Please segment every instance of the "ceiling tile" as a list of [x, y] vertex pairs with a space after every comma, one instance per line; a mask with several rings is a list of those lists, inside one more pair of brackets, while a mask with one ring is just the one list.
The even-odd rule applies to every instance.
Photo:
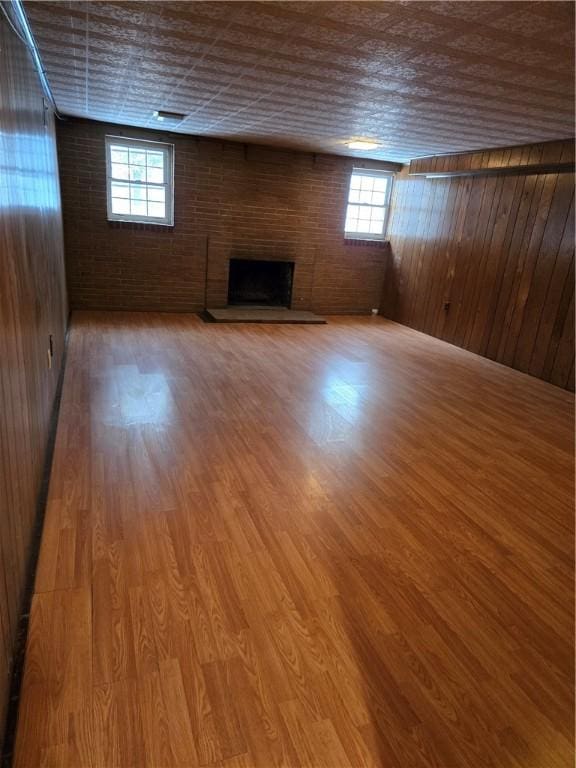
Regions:
[[[67, 114], [137, 126], [160, 127], [151, 115], [156, 108], [182, 112], [188, 117], [174, 130], [180, 132], [400, 161], [423, 155], [564, 138], [574, 134], [574, 4], [565, 2], [205, 2], [25, 2], [25, 6], [60, 110]], [[349, 151], [346, 142], [356, 138], [374, 139], [380, 147], [367, 153]]]

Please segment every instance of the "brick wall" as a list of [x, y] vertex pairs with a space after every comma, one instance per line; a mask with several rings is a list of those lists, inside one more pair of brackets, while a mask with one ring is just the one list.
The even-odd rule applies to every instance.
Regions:
[[[69, 297], [72, 308], [187, 311], [226, 305], [228, 261], [232, 257], [294, 260], [295, 264], [292, 307], [324, 313], [366, 313], [379, 304], [388, 250], [387, 245], [346, 243], [342, 232], [349, 175], [354, 165], [386, 168], [384, 164], [328, 155], [318, 155], [125, 127], [71, 118], [59, 124], [58, 141], [64, 216]], [[175, 227], [163, 227], [106, 221], [105, 134], [172, 142], [175, 146]]]

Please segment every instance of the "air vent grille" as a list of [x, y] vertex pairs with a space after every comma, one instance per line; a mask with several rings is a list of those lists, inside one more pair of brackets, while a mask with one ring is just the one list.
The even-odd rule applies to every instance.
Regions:
[[162, 121], [180, 122], [186, 118], [186, 114], [180, 113], [161, 110], [154, 112], [154, 117], [159, 120]]

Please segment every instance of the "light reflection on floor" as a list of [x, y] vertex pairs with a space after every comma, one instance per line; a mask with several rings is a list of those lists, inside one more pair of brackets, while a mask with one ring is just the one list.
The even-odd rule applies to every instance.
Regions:
[[155, 373], [140, 374], [135, 366], [126, 366], [120, 373], [118, 365], [115, 370], [117, 375], [102, 377], [100, 381], [101, 386], [92, 401], [92, 414], [100, 423], [108, 426], [127, 427], [149, 424], [158, 425], [171, 423], [176, 417], [176, 412], [168, 381], [163, 374]]

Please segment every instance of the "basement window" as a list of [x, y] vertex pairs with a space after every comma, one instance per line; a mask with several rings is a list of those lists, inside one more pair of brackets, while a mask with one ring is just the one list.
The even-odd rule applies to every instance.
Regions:
[[385, 237], [393, 178], [393, 173], [366, 169], [354, 169], [351, 176], [348, 198], [345, 227], [345, 236], [354, 239], [381, 240]]
[[107, 204], [108, 220], [146, 223], [173, 226], [173, 162], [174, 148], [172, 144], [144, 141], [111, 136], [106, 136]]

